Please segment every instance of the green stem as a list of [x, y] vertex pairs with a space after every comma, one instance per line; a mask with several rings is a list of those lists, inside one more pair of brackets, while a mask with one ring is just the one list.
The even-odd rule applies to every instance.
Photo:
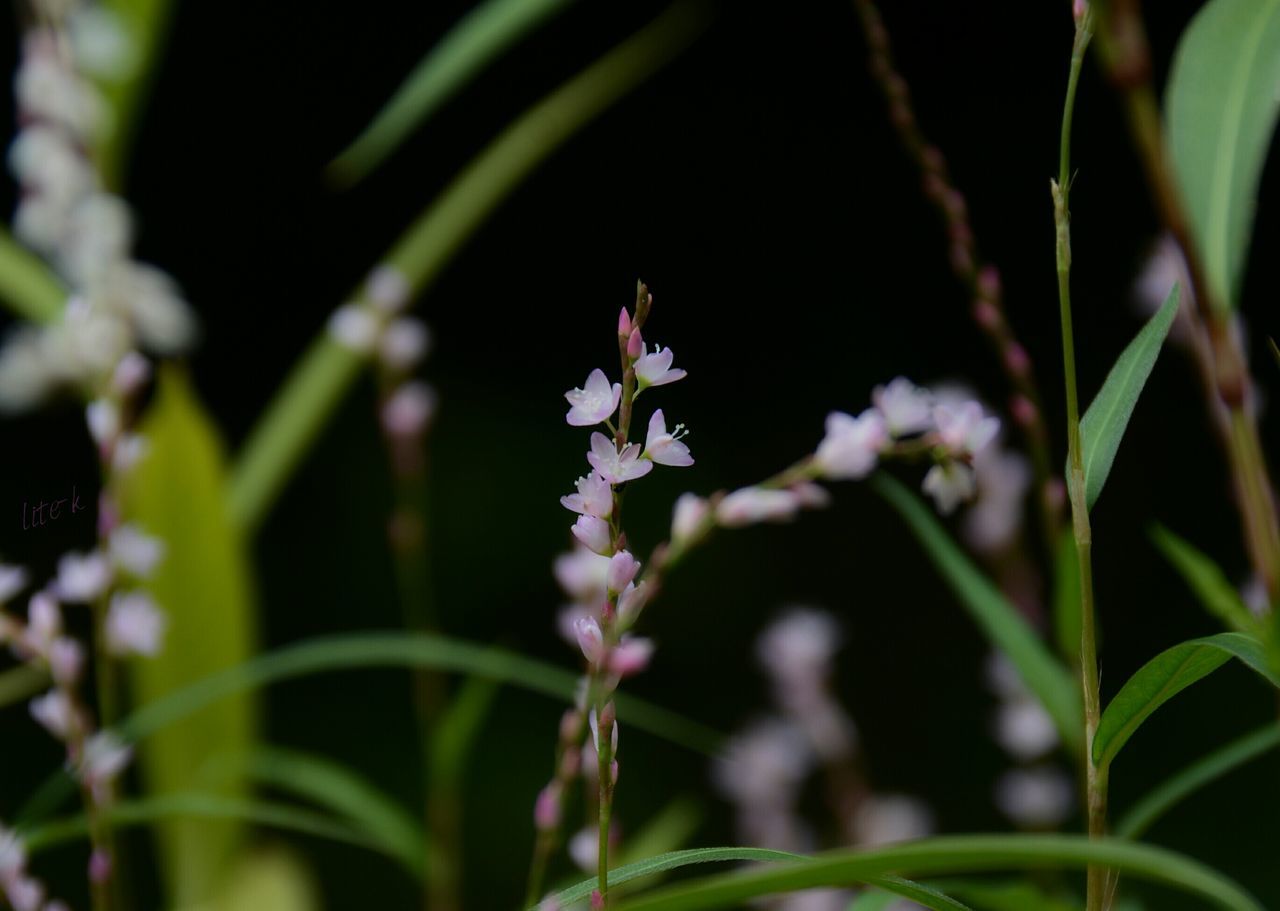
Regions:
[[[1100, 688], [1096, 644], [1096, 622], [1091, 561], [1092, 536], [1085, 489], [1070, 291], [1070, 141], [1075, 100], [1083, 59], [1093, 32], [1093, 9], [1088, 6], [1077, 22], [1062, 121], [1058, 179], [1052, 185], [1056, 234], [1056, 254], [1068, 430], [1069, 470], [1068, 487], [1072, 516], [1072, 526], [1078, 554], [1081, 608], [1080, 668], [1085, 720], [1086, 808], [1090, 838], [1102, 838], [1106, 831], [1108, 770], [1093, 761], [1092, 745], [1101, 715]], [[1087, 892], [1087, 911], [1103, 911], [1108, 891], [1108, 870], [1095, 864], [1088, 867]]]

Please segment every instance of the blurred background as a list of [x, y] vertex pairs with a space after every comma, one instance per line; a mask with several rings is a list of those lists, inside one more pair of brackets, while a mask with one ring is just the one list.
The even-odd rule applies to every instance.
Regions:
[[[614, 320], [641, 277], [655, 294], [647, 338], [672, 347], [690, 378], [660, 394], [668, 419], [688, 424], [695, 467], [657, 471], [627, 498], [628, 524], [640, 554], [665, 537], [675, 496], [753, 483], [814, 449], [827, 411], [865, 408], [872, 386], [901, 374], [923, 383], [962, 379], [999, 409], [1008, 390], [948, 266], [944, 232], [890, 126], [850, 4], [720, 4], [711, 27], [686, 53], [564, 145], [508, 199], [416, 306], [436, 337], [423, 373], [442, 397], [430, 442], [429, 513], [434, 594], [447, 634], [500, 644], [574, 668], [580, 656], [557, 637], [551, 559], [569, 544], [570, 515], [556, 502], [582, 470], [588, 434], [565, 425], [563, 394], [596, 366], [615, 369]], [[197, 389], [234, 450], [307, 343], [403, 228], [509, 120], [660, 12], [662, 3], [577, 4], [498, 60], [365, 184], [343, 192], [325, 184], [323, 170], [469, 4], [179, 4], [125, 187], [140, 219], [139, 256], [173, 273], [201, 315], [205, 338], [189, 364]], [[991, 788], [1008, 761], [989, 737], [993, 698], [982, 681], [985, 643], [896, 515], [868, 488], [841, 484], [831, 508], [787, 525], [723, 534], [680, 569], [643, 621], [660, 650], [630, 691], [726, 732], [759, 715], [769, 698], [752, 642], [785, 604], [828, 608], [845, 629], [836, 688], [855, 719], [875, 786], [924, 797], [944, 832], [1007, 830]], [[957, 186], [967, 195], [980, 250], [1002, 270], [1007, 307], [1045, 393], [1057, 459], [1065, 452], [1050, 196], [1071, 34], [1069, 4], [895, 2], [883, 11], [924, 132], [945, 151]], [[1216, 629], [1149, 543], [1147, 522], [1157, 519], [1205, 548], [1243, 583], [1247, 568], [1225, 473], [1191, 364], [1171, 348], [1153, 374], [1093, 522], [1105, 696], [1158, 649]], [[264, 649], [321, 633], [400, 626], [385, 526], [392, 496], [370, 380], [356, 386], [255, 539]], [[1097, 67], [1086, 68], [1077, 109], [1073, 209], [1077, 351], [1087, 398], [1140, 323], [1132, 286], [1158, 230], [1117, 100]], [[513, 908], [520, 899], [532, 839], [531, 800], [550, 774], [560, 705], [539, 696], [504, 690], [473, 755], [463, 797], [466, 908]], [[411, 807], [422, 801], [407, 675], [378, 670], [287, 683], [265, 694], [267, 739], [324, 753], [359, 768]], [[86, 516], [23, 532], [19, 504], [75, 487], [91, 502], [97, 469], [79, 410], [69, 405], [0, 424], [0, 553], [45, 573], [65, 548], [91, 546], [95, 526]], [[1268, 905], [1279, 905], [1280, 759], [1271, 754], [1194, 796], [1149, 835], [1237, 878]], [[1153, 717], [1113, 772], [1112, 802], [1120, 809], [1189, 760], [1274, 716], [1274, 697], [1233, 664]], [[731, 813], [710, 791], [707, 758], [624, 727], [618, 811], [625, 830], [637, 828], [668, 798], [689, 795], [705, 813], [694, 844], [733, 844]], [[388, 860], [356, 849], [293, 836], [287, 840], [314, 863], [328, 908], [414, 907], [419, 889]], [[1244, 299], [1254, 368], [1264, 400], [1279, 378], [1266, 350], [1280, 261], [1268, 254], [1280, 238], [1275, 155], [1264, 179]], [[0, 717], [0, 819], [8, 815], [61, 758], [16, 709]], [[1146, 9], [1158, 86], [1195, 0], [1166, 0]], [[45, 860], [52, 879], [77, 883], [83, 858], [70, 849]], [[1196, 908], [1194, 900], [1152, 891], [1148, 907]], [[0, 69], [13, 71], [18, 33], [7, 24]], [[1265, 441], [1280, 452], [1274, 421], [1263, 419]], [[17, 190], [5, 180], [0, 201], [11, 212]], [[13, 124], [11, 99], [2, 93], [0, 123]]]

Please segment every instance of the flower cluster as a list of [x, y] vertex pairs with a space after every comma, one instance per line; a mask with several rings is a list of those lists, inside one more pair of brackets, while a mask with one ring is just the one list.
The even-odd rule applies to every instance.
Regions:
[[1054, 723], [1039, 701], [1027, 690], [1017, 672], [1006, 657], [996, 652], [990, 658], [987, 671], [988, 685], [998, 700], [994, 723], [994, 738], [1019, 765], [1003, 774], [995, 786], [995, 800], [998, 808], [1015, 824], [1028, 829], [1051, 829], [1061, 824], [1072, 811], [1074, 804], [1074, 789], [1068, 776], [1048, 758], [1061, 743]]
[[106, 190], [89, 152], [110, 127], [111, 113], [90, 76], [106, 81], [125, 75], [132, 64], [133, 49], [121, 26], [106, 9], [75, 1], [55, 4], [25, 36], [15, 85], [22, 128], [9, 151], [9, 166], [22, 190], [14, 221], [16, 236], [48, 260], [73, 292], [59, 319], [43, 327], [21, 327], [0, 351], [0, 408], [17, 411], [38, 403], [56, 388], [75, 388], [95, 397], [110, 391], [113, 384], [128, 386], [137, 381], [139, 350], [162, 356], [180, 353], [194, 341], [197, 323], [175, 283], [165, 272], [132, 259], [133, 225], [128, 203]]
[[67, 911], [67, 907], [62, 901], [46, 898], [46, 887], [27, 872], [27, 850], [21, 839], [14, 833], [0, 825], [0, 890], [15, 911]]
[[[764, 630], [757, 642], [757, 656], [772, 684], [777, 713], [756, 720], [732, 738], [725, 754], [713, 767], [715, 784], [736, 806], [739, 835], [747, 843], [792, 852], [809, 852], [818, 847], [816, 834], [799, 813], [803, 789], [815, 772], [823, 772], [831, 812], [849, 842], [869, 846], [923, 837], [933, 829], [930, 810], [914, 797], [873, 793], [859, 767], [858, 742], [854, 724], [831, 692], [832, 661], [841, 644], [840, 628], [831, 615], [812, 608], [792, 608]], [[806, 908], [846, 908], [851, 896], [841, 891], [817, 890], [779, 900], [773, 907], [788, 911]]]

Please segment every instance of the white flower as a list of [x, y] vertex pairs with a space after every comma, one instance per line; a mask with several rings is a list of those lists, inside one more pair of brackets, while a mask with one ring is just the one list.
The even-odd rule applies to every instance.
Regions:
[[389, 314], [401, 311], [408, 303], [411, 291], [408, 280], [398, 268], [387, 264], [381, 264], [371, 271], [366, 281], [365, 292], [368, 299], [378, 310]]
[[164, 543], [159, 539], [145, 534], [135, 525], [129, 523], [118, 526], [109, 536], [109, 551], [116, 564], [130, 573], [141, 578], [148, 578], [165, 553]]
[[122, 474], [129, 472], [147, 453], [149, 446], [148, 440], [140, 433], [123, 433], [117, 440], [112, 453], [112, 469]]
[[76, 712], [66, 694], [59, 690], [52, 690], [30, 702], [29, 709], [33, 718], [44, 727], [58, 740], [68, 740], [76, 724]]
[[934, 407], [933, 416], [941, 442], [954, 455], [977, 455], [999, 433], [1000, 423], [998, 418], [985, 415], [981, 404], [976, 401], [965, 401], [956, 405], [939, 404]]
[[28, 575], [25, 569], [14, 565], [0, 564], [0, 603], [6, 602], [23, 589], [28, 584]]
[[969, 467], [957, 462], [949, 462], [934, 465], [926, 474], [922, 484], [923, 491], [934, 499], [939, 511], [944, 514], [950, 514], [960, 502], [968, 500], [973, 496], [975, 488], [973, 472]]
[[138, 655], [153, 656], [159, 651], [167, 622], [163, 613], [146, 593], [136, 592], [117, 592], [112, 597], [105, 623], [106, 644], [109, 651], [116, 656]]
[[402, 371], [411, 369], [424, 357], [430, 345], [430, 334], [425, 325], [418, 319], [411, 317], [401, 317], [392, 321], [383, 333], [379, 343], [379, 358], [385, 367]]
[[660, 346], [656, 346], [653, 352], [649, 354], [647, 345], [643, 345], [641, 355], [634, 364], [634, 368], [638, 383], [637, 392], [649, 386], [656, 386], [668, 384], [684, 378], [688, 374], [682, 369], [670, 369], [673, 358], [671, 349], [664, 349]]
[[800, 503], [794, 494], [786, 490], [776, 490], [757, 487], [746, 487], [733, 492], [723, 498], [716, 507], [716, 518], [720, 525], [730, 528], [741, 527], [761, 522], [779, 522], [791, 520], [800, 509]]
[[629, 584], [620, 595], [617, 607], [618, 616], [621, 622], [628, 626], [632, 624], [647, 602], [652, 590], [649, 582], [643, 580], [639, 585]]
[[642, 457], [667, 466], [682, 467], [692, 465], [694, 461], [686, 444], [679, 440], [688, 434], [683, 425], [677, 425], [672, 433], [667, 432], [663, 411], [659, 409], [654, 412], [649, 423], [645, 449]]
[[120, 360], [113, 371], [112, 386], [115, 391], [124, 396], [131, 396], [137, 393], [150, 378], [152, 370], [151, 365], [147, 358], [136, 350], [130, 350]]
[[367, 309], [357, 304], [348, 303], [341, 306], [332, 313], [328, 325], [329, 334], [334, 340], [347, 349], [360, 354], [369, 354], [377, 341], [380, 328], [377, 318]]
[[98, 551], [93, 551], [86, 554], [68, 553], [59, 560], [57, 578], [55, 586], [58, 597], [65, 602], [91, 602], [104, 592], [111, 579], [111, 569], [106, 557]]
[[119, 302], [121, 312], [127, 313], [144, 348], [160, 354], [171, 355], [180, 353], [191, 346], [197, 336], [197, 323], [194, 315], [173, 279], [160, 269], [137, 263], [130, 262], [118, 265], [110, 271], [105, 291]]
[[603, 599], [610, 558], [592, 552], [585, 548], [579, 547], [556, 558], [553, 569], [555, 577], [563, 589], [576, 600], [582, 602], [590, 602]]
[[793, 725], [778, 719], [768, 719], [757, 722], [730, 738], [723, 755], [717, 759], [713, 768], [716, 785], [725, 795], [743, 806], [758, 809], [763, 807], [789, 804], [813, 766], [815, 758], [804, 735]]
[[401, 384], [387, 399], [381, 410], [381, 421], [384, 431], [393, 439], [405, 439], [417, 437], [431, 424], [438, 406], [438, 397], [434, 389], [426, 383], [416, 380]]
[[620, 550], [611, 558], [606, 580], [607, 590], [614, 593], [619, 593], [625, 590], [627, 586], [631, 584], [641, 566], [640, 562], [636, 559], [627, 550]]
[[618, 408], [622, 391], [621, 384], [615, 383], [611, 385], [603, 371], [598, 368], [590, 373], [582, 388], [576, 388], [565, 393], [565, 397], [571, 406], [566, 415], [566, 422], [573, 426], [591, 426], [608, 420]]
[[[1154, 315], [1164, 303], [1174, 284], [1179, 284], [1180, 309], [1186, 312], [1194, 312], [1193, 286], [1185, 258], [1179, 245], [1171, 234], [1165, 233], [1155, 242], [1136, 282], [1135, 294], [1140, 311], [1147, 316]], [[1178, 333], [1182, 327], [1175, 322], [1174, 333]]]
[[613, 553], [613, 547], [611, 530], [608, 522], [595, 516], [585, 515], [580, 515], [571, 530], [573, 534], [581, 544], [593, 552], [610, 557]]
[[59, 261], [65, 273], [78, 283], [84, 284], [102, 278], [110, 266], [126, 259], [133, 240], [132, 218], [127, 202], [109, 193], [93, 192], [83, 196], [70, 211], [65, 230], [65, 236], [59, 246]]
[[79, 678], [84, 662], [84, 652], [82, 646], [74, 639], [64, 636], [54, 640], [49, 646], [47, 658], [52, 676], [55, 682], [65, 686], [73, 683]]
[[674, 505], [671, 538], [673, 542], [684, 540], [694, 533], [703, 522], [708, 512], [709, 504], [707, 500], [692, 493], [684, 493], [678, 497]]
[[98, 794], [104, 796], [106, 788], [127, 766], [132, 756], [132, 749], [119, 740], [117, 736], [107, 730], [96, 734], [86, 741], [79, 767], [79, 773], [83, 782]]
[[576, 833], [570, 840], [567, 849], [570, 857], [579, 868], [588, 873], [595, 873], [597, 864], [599, 847], [598, 838], [598, 830], [590, 825]]
[[977, 550], [986, 553], [998, 552], [1013, 542], [1021, 528], [1025, 495], [1032, 481], [1032, 472], [1026, 459], [1018, 453], [989, 446], [974, 461], [977, 485], [977, 499], [964, 518], [964, 530], [967, 541]]
[[1028, 828], [1053, 828], [1063, 822], [1073, 810], [1074, 790], [1070, 781], [1060, 770], [1053, 768], [1011, 769], [998, 780], [995, 791], [995, 801], [999, 809], [1015, 823]]
[[876, 410], [866, 410], [857, 418], [842, 412], [831, 412], [826, 421], [826, 434], [816, 452], [816, 462], [824, 477], [835, 480], [854, 480], [866, 477], [876, 466], [880, 451], [889, 440], [884, 419]]
[[997, 709], [995, 723], [995, 739], [1008, 752], [1017, 759], [1024, 762], [1043, 756], [1058, 746], [1059, 738], [1057, 730], [1051, 718], [1035, 698], [1018, 698], [1002, 703]]
[[872, 400], [883, 417], [889, 434], [895, 437], [921, 432], [930, 429], [933, 423], [932, 411], [933, 405], [933, 394], [927, 389], [915, 386], [911, 381], [903, 377], [897, 377], [884, 386], [877, 386], [872, 393]]
[[46, 358], [43, 350], [45, 334], [29, 327], [23, 326], [10, 333], [0, 353], [0, 410], [10, 413], [22, 411], [33, 407], [50, 394], [59, 382], [52, 363]]
[[611, 487], [599, 474], [592, 472], [587, 476], [578, 478], [576, 482], [577, 493], [561, 497], [560, 502], [566, 508], [574, 512], [604, 519], [612, 513], [613, 495]]
[[809, 608], [793, 608], [766, 628], [757, 641], [757, 657], [768, 673], [779, 681], [819, 681], [829, 673], [831, 658], [841, 645], [840, 630], [833, 617], [825, 612]]
[[16, 834], [0, 826], [0, 881], [6, 881], [18, 876], [24, 871], [27, 863], [27, 852], [24, 844]]
[[49, 648], [62, 631], [62, 621], [61, 612], [55, 598], [47, 592], [42, 591], [34, 594], [29, 601], [28, 610], [28, 634], [31, 646], [38, 654], [47, 654]]
[[15, 911], [40, 911], [45, 895], [45, 888], [40, 882], [28, 876], [21, 875], [6, 881], [3, 885], [6, 896]]
[[121, 418], [118, 406], [113, 401], [106, 399], [99, 399], [90, 403], [86, 408], [86, 420], [91, 435], [96, 444], [101, 447], [109, 446], [114, 442], [121, 429]]
[[647, 459], [640, 459], [640, 445], [635, 443], [629, 444], [619, 453], [612, 440], [597, 431], [591, 437], [591, 450], [587, 455], [587, 460], [600, 476], [611, 484], [619, 484], [642, 477], [652, 470], [653, 462]]
[[927, 806], [917, 799], [902, 795], [873, 795], [863, 801], [854, 815], [853, 826], [859, 846], [872, 847], [920, 838], [929, 835], [933, 828], [933, 816]]

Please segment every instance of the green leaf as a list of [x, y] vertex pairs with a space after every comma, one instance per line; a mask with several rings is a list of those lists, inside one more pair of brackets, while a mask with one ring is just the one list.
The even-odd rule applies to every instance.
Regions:
[[21, 664], [0, 672], [0, 708], [25, 700], [40, 693], [49, 686], [50, 680], [48, 671], [35, 665]]
[[460, 789], [472, 748], [490, 713], [499, 689], [498, 681], [487, 677], [467, 677], [430, 732], [429, 746], [431, 775], [436, 783], [433, 788], [442, 787], [454, 790]]
[[618, 858], [621, 865], [641, 861], [646, 858], [674, 851], [693, 837], [702, 821], [703, 813], [698, 803], [692, 798], [685, 797], [672, 800], [637, 831], [628, 837]]
[[258, 847], [238, 862], [216, 899], [181, 911], [290, 911], [319, 911], [323, 906], [319, 886], [303, 861], [289, 852], [276, 847]]
[[[430, 287], [461, 248], [497, 208], [541, 163], [578, 131], [684, 50], [707, 25], [707, 6], [686, 1], [676, 3], [654, 21], [524, 113], [474, 158], [397, 242], [382, 262], [400, 271], [417, 294]], [[366, 363], [360, 355], [334, 342], [323, 328], [254, 426], [237, 461], [228, 494], [231, 514], [240, 527], [252, 531], [264, 518], [292, 473]]]
[[1104, 768], [1110, 764], [1128, 739], [1149, 715], [1174, 696], [1220, 667], [1234, 656], [1279, 688], [1280, 681], [1268, 667], [1263, 647], [1256, 639], [1241, 633], [1221, 633], [1213, 636], [1188, 641], [1167, 649], [1149, 661], [1128, 680], [1103, 712], [1093, 743], [1092, 753], [1095, 764]]
[[257, 784], [270, 787], [323, 808], [333, 816], [343, 820], [381, 846], [383, 852], [399, 861], [412, 876], [422, 877], [426, 852], [426, 837], [421, 825], [398, 804], [372, 783], [355, 771], [324, 757], [282, 748], [260, 747], [247, 754], [226, 756], [220, 763], [220, 770], [246, 776]]
[[870, 483], [901, 514], [944, 578], [985, 634], [1009, 659], [1030, 691], [1038, 698], [1054, 721], [1063, 742], [1074, 750], [1081, 747], [1083, 718], [1079, 692], [1070, 674], [1057, 660], [1016, 609], [960, 549], [920, 499], [882, 471], [873, 476]]
[[[322, 814], [292, 806], [255, 799], [233, 798], [213, 793], [191, 792], [168, 794], [115, 804], [106, 810], [105, 817], [114, 828], [126, 828], [183, 819], [196, 820], [206, 825], [214, 821], [233, 821], [239, 824], [254, 824], [349, 844], [377, 851], [382, 849], [381, 843], [361, 832]], [[88, 836], [88, 821], [82, 813], [67, 818], [33, 825], [19, 830], [29, 852], [35, 853]]]
[[1280, 725], [1273, 722], [1230, 743], [1203, 757], [1164, 781], [1132, 806], [1116, 823], [1115, 832], [1120, 837], [1134, 839], [1141, 837], [1155, 821], [1195, 791], [1280, 745]]
[[847, 911], [884, 911], [900, 899], [894, 894], [873, 889], [865, 891], [851, 903]]
[[1060, 654], [1064, 660], [1072, 664], [1078, 662], [1082, 640], [1080, 582], [1078, 557], [1073, 531], [1069, 526], [1061, 529], [1054, 565], [1053, 612], [1055, 634]]
[[1090, 510], [1097, 500], [1107, 479], [1123, 436], [1140, 394], [1154, 366], [1179, 307], [1179, 286], [1175, 283], [1162, 307], [1147, 323], [1120, 355], [1080, 422], [1080, 432], [1087, 503]]
[[[164, 647], [158, 656], [131, 662], [132, 692], [136, 702], [157, 700], [215, 672], [238, 665], [255, 651], [255, 618], [250, 567], [242, 538], [225, 513], [225, 478], [222, 448], [214, 428], [182, 372], [170, 366], [160, 371], [156, 396], [140, 424], [150, 448], [129, 478], [122, 501], [126, 518], [165, 542], [165, 556], [145, 586], [168, 616]], [[140, 763], [147, 791], [156, 794], [207, 788], [200, 775], [206, 757], [221, 751], [248, 751], [255, 737], [255, 708], [247, 690], [160, 732], [141, 748]], [[171, 905], [179, 906], [210, 898], [244, 839], [244, 828], [234, 819], [218, 824], [175, 817], [161, 823], [159, 845]], [[225, 797], [246, 797], [248, 788], [242, 780], [227, 778], [217, 791]]]
[[1213, 307], [1225, 310], [1238, 307], [1245, 261], [1249, 248], [1256, 196], [1280, 104], [1280, 0], [1212, 0], [1203, 6], [1184, 31], [1174, 55], [1166, 96], [1166, 131], [1173, 167], [1202, 263]]
[[968, 906], [946, 895], [935, 888], [895, 876], [885, 876], [870, 878], [869, 883], [882, 890], [893, 894], [899, 897], [908, 899], [918, 905], [933, 911], [973, 911]]
[[1105, 865], [1120, 872], [1178, 888], [1230, 911], [1262, 911], [1262, 906], [1239, 885], [1193, 859], [1161, 848], [1106, 838], [1091, 840], [1080, 835], [975, 835], [932, 838], [870, 851], [839, 851], [822, 854], [802, 863], [789, 863], [685, 881], [620, 903], [617, 911], [691, 911], [704, 908], [735, 907], [751, 898], [818, 887], [847, 885], [886, 875], [923, 875], [1015, 869], [1033, 869]]
[[568, 6], [574, 0], [488, 0], [467, 13], [421, 61], [357, 139], [330, 164], [329, 173], [338, 182], [349, 185], [363, 179], [393, 153], [412, 131], [421, 126], [446, 102], [505, 50], [545, 21]]
[[1156, 524], [1149, 531], [1155, 544], [1199, 598], [1204, 607], [1227, 626], [1241, 632], [1257, 631], [1258, 623], [1218, 565], [1210, 558], [1187, 541], [1163, 526]]
[[33, 254], [21, 246], [4, 230], [0, 228], [0, 300], [15, 314], [33, 322], [48, 322], [58, 317], [61, 312], [68, 293], [51, 270]]
[[[692, 865], [709, 863], [742, 862], [772, 863], [781, 862], [791, 863], [806, 861], [806, 856], [768, 849], [744, 847], [718, 847], [689, 849], [670, 852], [617, 867], [609, 871], [609, 882], [611, 886], [621, 885], [645, 877]], [[592, 877], [556, 893], [555, 898], [561, 907], [589, 898], [598, 885], [598, 878]]]
[[988, 882], [942, 880], [932, 883], [949, 895], [964, 899], [983, 911], [1082, 911], [1082, 902], [1066, 900], [1047, 894], [1031, 882], [1019, 881]]

